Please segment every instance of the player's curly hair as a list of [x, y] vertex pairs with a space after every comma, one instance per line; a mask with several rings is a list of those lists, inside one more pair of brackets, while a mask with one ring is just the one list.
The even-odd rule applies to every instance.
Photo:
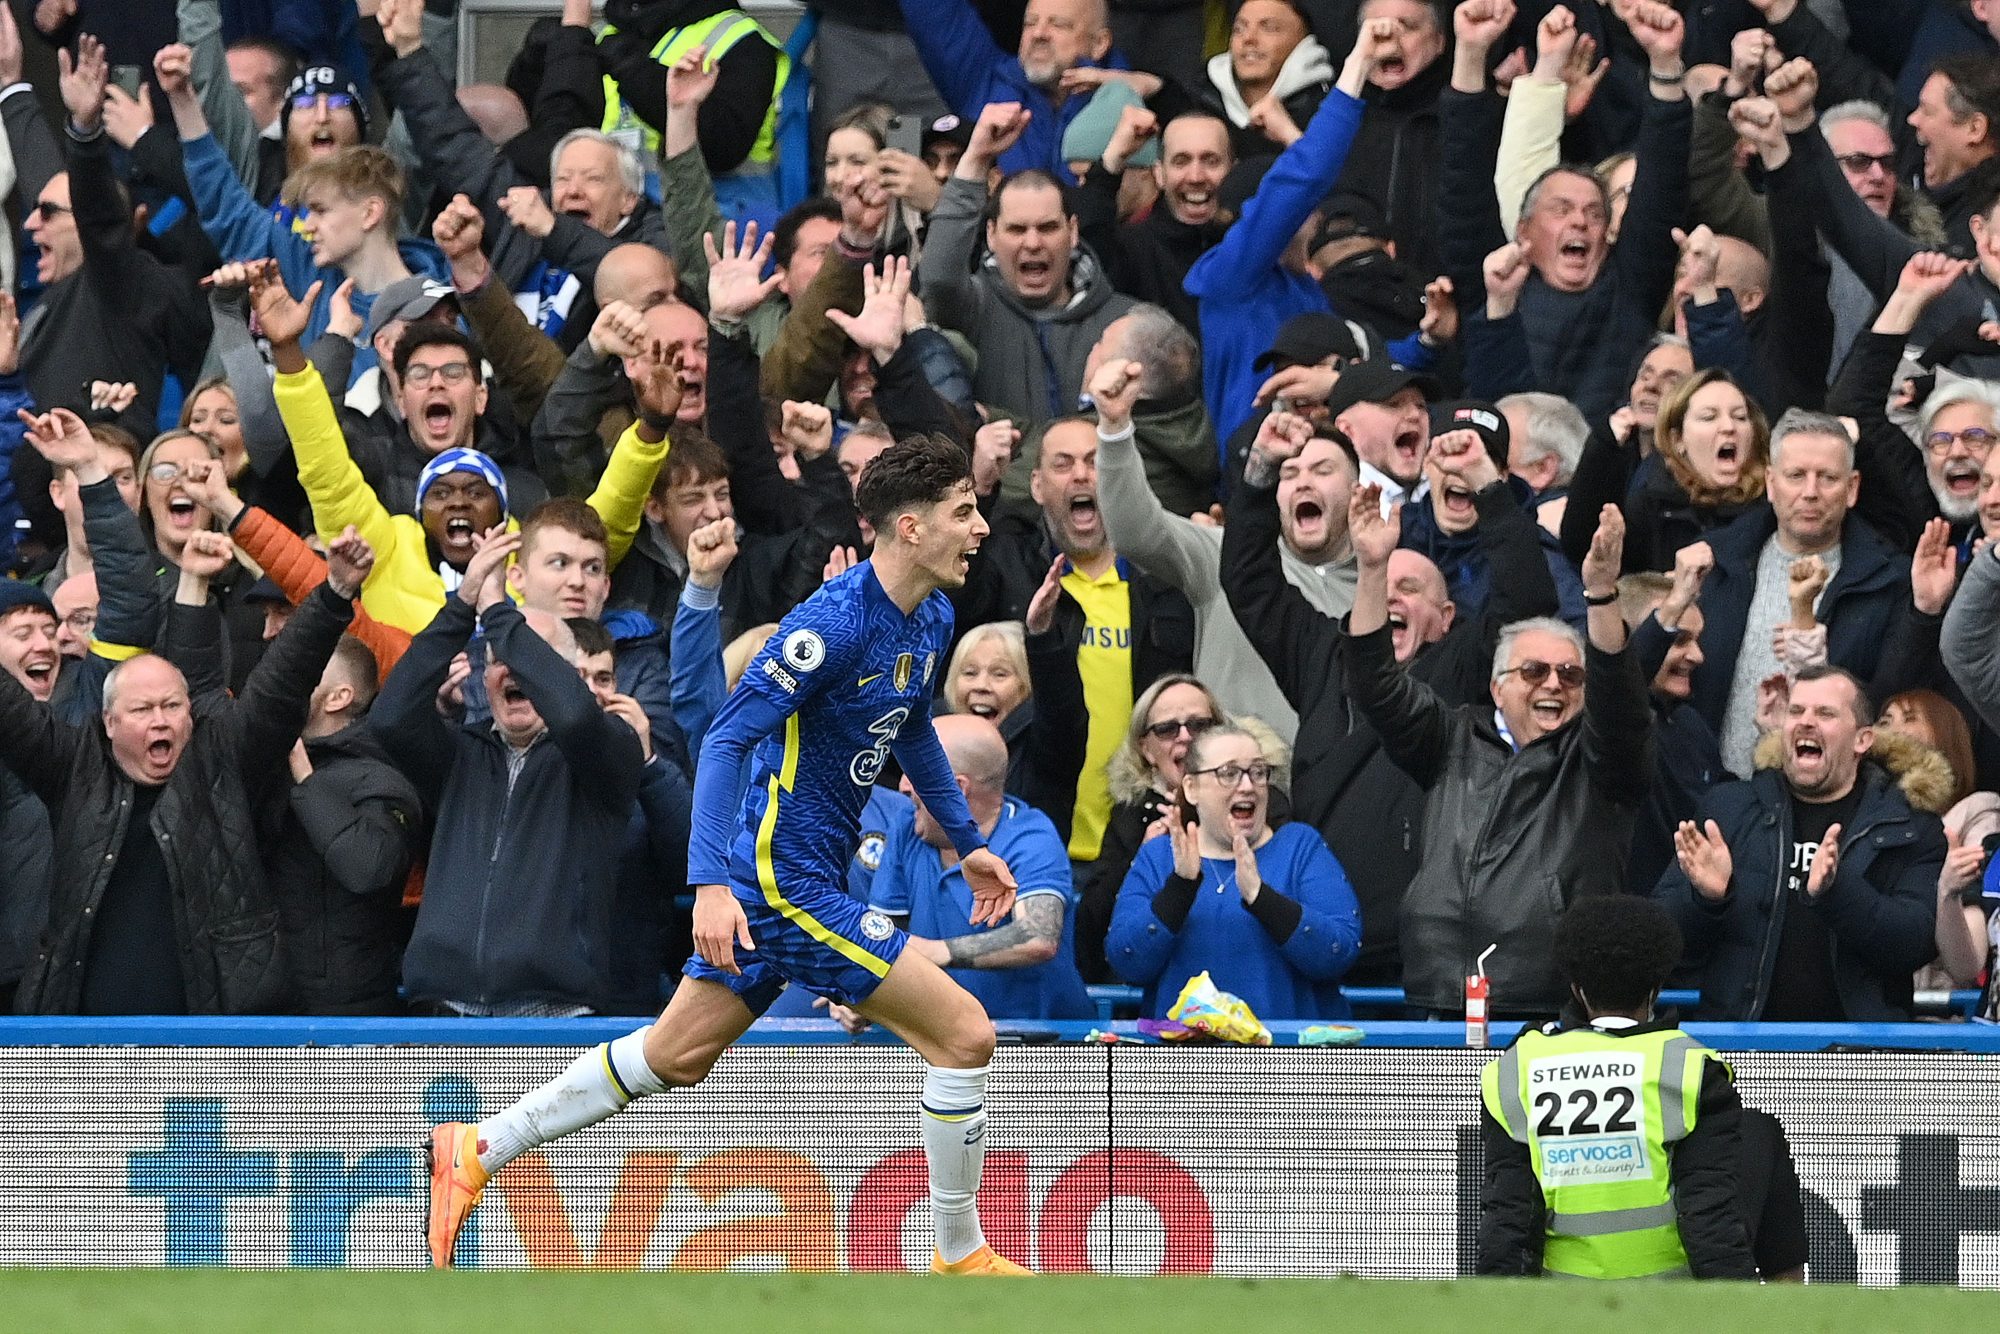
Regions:
[[1667, 912], [1648, 898], [1616, 895], [1585, 897], [1572, 904], [1556, 927], [1553, 952], [1559, 969], [1596, 1010], [1638, 1010], [1668, 979], [1681, 954], [1683, 943], [1679, 930]]
[[862, 472], [854, 494], [858, 511], [879, 532], [885, 531], [894, 515], [906, 510], [933, 505], [945, 499], [951, 492], [971, 479], [971, 463], [967, 450], [946, 435], [935, 433], [905, 437], [870, 461]]

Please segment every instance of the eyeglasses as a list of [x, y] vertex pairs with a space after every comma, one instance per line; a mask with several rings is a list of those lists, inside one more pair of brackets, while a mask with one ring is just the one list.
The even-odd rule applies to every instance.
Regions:
[[1894, 153], [1877, 155], [1856, 152], [1840, 155], [1835, 159], [1846, 172], [1858, 175], [1866, 173], [1871, 166], [1877, 168], [1886, 174], [1894, 174], [1895, 166], [1895, 157]]
[[314, 109], [321, 97], [325, 98], [326, 105], [329, 110], [347, 109], [351, 111], [356, 108], [356, 100], [350, 95], [343, 92], [332, 93], [304, 93], [296, 95], [290, 101], [291, 108], [297, 112], [310, 111]]
[[1236, 787], [1245, 776], [1249, 777], [1254, 786], [1263, 786], [1267, 784], [1272, 773], [1272, 766], [1262, 761], [1255, 761], [1246, 766], [1233, 763], [1225, 763], [1208, 769], [1188, 770], [1188, 774], [1211, 774], [1225, 787]]
[[1216, 726], [1218, 720], [1212, 717], [1190, 717], [1192, 718], [1164, 720], [1148, 725], [1143, 729], [1145, 734], [1162, 741], [1174, 740], [1184, 728], [1191, 738], [1197, 738]]
[[62, 619], [62, 623], [81, 634], [87, 634], [93, 630], [98, 618], [98, 614], [96, 608], [85, 608], [74, 611]]
[[42, 214], [45, 219], [53, 219], [59, 216], [73, 214], [73, 210], [70, 206], [59, 203], [48, 201], [37, 200], [33, 211]]
[[472, 366], [463, 362], [456, 362], [437, 366], [425, 365], [411, 365], [404, 374], [406, 384], [420, 388], [429, 384], [433, 378], [441, 379], [447, 386], [463, 383], [472, 374]]
[[2000, 438], [1995, 432], [1979, 427], [1971, 427], [1955, 432], [1936, 431], [1926, 437], [1927, 448], [1934, 456], [1948, 453], [1954, 442], [1963, 444], [1969, 453], [1979, 456], [1988, 454]]
[[1496, 675], [1503, 677], [1509, 674], [1518, 673], [1526, 685], [1532, 688], [1541, 685], [1553, 671], [1560, 686], [1564, 689], [1576, 689], [1581, 687], [1585, 680], [1585, 671], [1582, 666], [1570, 663], [1556, 665], [1531, 659], [1517, 666], [1505, 669]]
[[162, 484], [170, 484], [182, 477], [188, 475], [194, 465], [181, 465], [170, 462], [162, 461], [153, 463], [148, 469], [147, 474], [150, 480]]

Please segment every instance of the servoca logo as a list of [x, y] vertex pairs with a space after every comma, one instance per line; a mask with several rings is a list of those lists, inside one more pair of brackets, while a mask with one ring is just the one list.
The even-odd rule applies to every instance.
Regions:
[[1648, 1175], [1643, 1141], [1636, 1135], [1572, 1137], [1542, 1145], [1544, 1183], [1549, 1185], [1626, 1180]]

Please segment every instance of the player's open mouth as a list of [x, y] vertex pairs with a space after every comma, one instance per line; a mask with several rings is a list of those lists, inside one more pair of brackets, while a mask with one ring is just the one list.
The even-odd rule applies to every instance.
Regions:
[[1441, 502], [1444, 513], [1458, 520], [1470, 520], [1476, 513], [1472, 492], [1466, 488], [1455, 483], [1446, 483], [1441, 491]]
[[191, 499], [183, 495], [177, 495], [169, 498], [167, 506], [170, 521], [176, 529], [191, 529], [195, 526], [197, 517], [197, 507]]
[[1303, 536], [1309, 532], [1316, 536], [1321, 531], [1325, 517], [1325, 509], [1317, 498], [1302, 498], [1294, 504], [1292, 514], [1294, 531]]
[[163, 764], [170, 760], [173, 754], [174, 744], [170, 738], [160, 738], [147, 743], [146, 750], [147, 757], [152, 761], [159, 764]]
[[1246, 832], [1255, 827], [1258, 821], [1258, 803], [1254, 797], [1239, 797], [1232, 800], [1229, 809], [1230, 822], [1234, 831], [1239, 833]]
[[52, 691], [59, 660], [58, 655], [45, 655], [24, 662], [23, 669], [29, 691], [37, 699], [47, 699]]
[[1425, 445], [1425, 440], [1422, 432], [1414, 428], [1404, 428], [1395, 435], [1392, 447], [1398, 459], [1414, 472]]
[[501, 690], [501, 699], [507, 706], [514, 706], [527, 702], [527, 698], [520, 688], [510, 682]]
[[332, 152], [339, 148], [336, 135], [329, 126], [315, 129], [310, 138], [310, 147], [317, 152]]
[[1800, 735], [1793, 740], [1793, 751], [1795, 758], [1802, 762], [1816, 762], [1824, 757], [1824, 745], [1817, 737], [1809, 735]]
[[1565, 702], [1559, 699], [1544, 698], [1534, 701], [1531, 707], [1531, 713], [1544, 727], [1552, 728], [1560, 724], [1565, 712]]
[[1944, 464], [1943, 475], [1946, 488], [1953, 496], [1970, 497], [1978, 492], [1981, 473], [1980, 465], [1968, 459], [1954, 459]]
[[1391, 56], [1378, 62], [1374, 71], [1378, 82], [1401, 78], [1407, 70], [1407, 64], [1401, 56]]
[[474, 526], [470, 519], [461, 516], [447, 519], [444, 526], [444, 533], [447, 544], [453, 545], [470, 544], [474, 531]]

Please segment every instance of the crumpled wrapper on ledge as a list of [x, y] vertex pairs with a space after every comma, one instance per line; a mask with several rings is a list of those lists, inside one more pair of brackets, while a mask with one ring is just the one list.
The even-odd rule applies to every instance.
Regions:
[[1216, 987], [1206, 970], [1188, 980], [1167, 1016], [1188, 1029], [1220, 1040], [1248, 1045], [1271, 1045], [1273, 1036], [1243, 1000]]

